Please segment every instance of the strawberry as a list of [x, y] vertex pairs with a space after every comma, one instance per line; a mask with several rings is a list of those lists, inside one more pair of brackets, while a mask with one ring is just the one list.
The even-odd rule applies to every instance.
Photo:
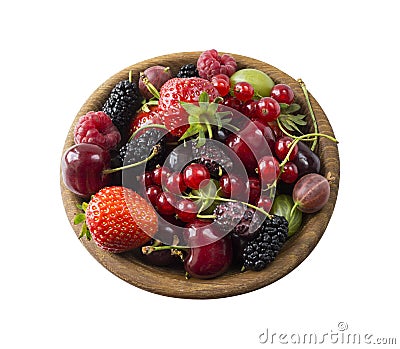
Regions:
[[[96, 244], [101, 248], [109, 252], [118, 253], [128, 251], [141, 246], [151, 240], [157, 231], [158, 223], [157, 215], [153, 207], [143, 198], [132, 190], [120, 186], [104, 187], [94, 195], [87, 206], [82, 205], [85, 209], [86, 221], [82, 230], [88, 238], [92, 237]], [[75, 222], [80, 220], [76, 216]]]
[[194, 78], [174, 78], [167, 81], [160, 89], [160, 97], [158, 102], [159, 108], [163, 113], [164, 123], [167, 128], [174, 136], [181, 137], [189, 127], [188, 114], [180, 104], [180, 102], [184, 102], [191, 103], [198, 102], [200, 94], [205, 91], [208, 95], [210, 100], [213, 100], [219, 96], [218, 92], [210, 81], [200, 78], [192, 77]]
[[134, 131], [144, 126], [146, 126], [152, 124], [163, 124], [162, 116], [159, 112], [157, 106], [152, 105], [148, 110], [149, 111], [140, 110], [136, 115], [132, 121], [130, 126], [130, 130], [129, 135], [132, 135]]

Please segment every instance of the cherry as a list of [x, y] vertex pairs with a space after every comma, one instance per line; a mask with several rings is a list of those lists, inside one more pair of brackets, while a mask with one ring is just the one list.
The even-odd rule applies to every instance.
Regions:
[[66, 150], [62, 158], [61, 169], [62, 167], [62, 175], [64, 183], [69, 190], [81, 197], [87, 198], [94, 194], [109, 183], [109, 176], [103, 172], [110, 167], [111, 159], [109, 152], [97, 145], [86, 143], [81, 143], [73, 146]]
[[233, 109], [240, 111], [241, 109], [242, 104], [240, 100], [235, 97], [231, 96], [227, 97], [226, 97], [223, 103], [223, 105], [227, 106]]
[[230, 89], [230, 81], [228, 76], [224, 74], [217, 74], [211, 78], [211, 82], [213, 85], [217, 90], [220, 96], [223, 97], [227, 95], [229, 93]]
[[188, 199], [183, 199], [178, 202], [176, 209], [177, 218], [184, 222], [188, 223], [193, 221], [197, 218], [198, 208], [197, 204], [194, 202]]
[[256, 108], [257, 102], [252, 100], [247, 100], [249, 101], [244, 102], [241, 107], [240, 110], [244, 115], [250, 118], [254, 117], [256, 114]]
[[184, 181], [184, 178], [182, 173], [178, 172], [174, 172], [168, 176], [165, 183], [165, 186], [168, 191], [174, 194], [179, 195], [186, 190], [187, 186]]
[[233, 91], [236, 98], [243, 102], [245, 102], [251, 100], [254, 94], [254, 90], [253, 86], [250, 83], [243, 81], [239, 82], [237, 82], [234, 86]]
[[257, 103], [255, 109], [255, 114], [257, 117], [265, 122], [270, 122], [274, 121], [279, 117], [280, 113], [280, 106], [278, 102], [274, 99], [270, 97], [262, 97]]
[[294, 93], [290, 86], [289, 86], [285, 84], [276, 84], [271, 90], [271, 97], [277, 101], [277, 102], [282, 103], [290, 104], [293, 102], [294, 98]]
[[189, 165], [184, 169], [183, 174], [184, 181], [187, 186], [188, 187], [192, 189], [198, 190], [201, 184], [206, 185], [208, 182], [210, 178], [210, 174], [208, 170], [205, 166], [201, 164], [194, 163]]
[[249, 203], [253, 205], [257, 204], [258, 201], [261, 193], [261, 186], [260, 181], [258, 178], [254, 177], [250, 177], [249, 180], [249, 188], [250, 188], [248, 204]]
[[292, 162], [289, 161], [284, 165], [283, 170], [280, 176], [280, 178], [283, 182], [288, 183], [294, 183], [298, 178], [298, 170], [296, 165]]
[[270, 184], [272, 184], [278, 177], [280, 172], [279, 163], [277, 159], [275, 157], [271, 156], [263, 156], [258, 163], [258, 173], [264, 186]]
[[173, 215], [175, 212], [174, 202], [173, 198], [170, 194], [163, 192], [162, 192], [157, 196], [156, 203], [156, 207], [159, 213], [165, 215]]
[[170, 249], [165, 249], [167, 250], [160, 250], [147, 254], [142, 254], [141, 256], [144, 261], [152, 265], [159, 266], [169, 266], [176, 263], [179, 259], [176, 255], [172, 254]]
[[154, 206], [156, 206], [158, 198], [158, 197], [162, 192], [162, 188], [156, 185], [151, 185], [146, 188], [146, 194], [149, 200], [153, 205]]
[[274, 131], [272, 129], [269, 125], [264, 124], [263, 122], [258, 119], [254, 119], [253, 122], [263, 134], [263, 135], [267, 142], [272, 152], [273, 148], [274, 150], [275, 144], [275, 140], [276, 140]]
[[[292, 144], [293, 140], [293, 139], [287, 136], [286, 136], [279, 138], [275, 143], [275, 153], [276, 155], [280, 160], [284, 160], [288, 153]], [[290, 162], [294, 160], [298, 152], [298, 145], [296, 144], [290, 154], [289, 158]]]
[[[199, 221], [197, 220], [188, 226], [189, 233], [188, 242], [189, 240], [189, 245], [196, 246], [191, 248], [184, 262], [184, 266], [187, 273], [191, 276], [202, 279], [207, 279], [216, 277], [222, 274], [228, 269], [231, 264], [233, 257], [232, 241], [230, 235], [225, 236], [221, 238], [215, 239], [216, 232], [214, 230], [215, 228], [207, 222]], [[209, 243], [211, 237], [213, 242]]]
[[142, 175], [141, 180], [142, 182], [145, 187], [149, 187], [149, 186], [154, 184], [153, 180], [152, 179], [152, 172], [148, 171], [147, 171]]
[[170, 172], [167, 167], [159, 166], [152, 171], [152, 182], [157, 185], [161, 186], [164, 181], [165, 183], [167, 176], [169, 176]]

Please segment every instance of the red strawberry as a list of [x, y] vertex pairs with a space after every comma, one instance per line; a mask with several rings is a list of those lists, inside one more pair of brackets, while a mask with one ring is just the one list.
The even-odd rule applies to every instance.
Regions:
[[218, 97], [219, 95], [217, 90], [210, 81], [200, 78], [192, 77], [194, 78], [174, 78], [167, 81], [160, 89], [160, 97], [158, 103], [160, 111], [163, 111], [164, 123], [168, 130], [174, 135], [180, 137], [189, 128], [188, 121], [188, 114], [182, 107], [179, 102], [186, 102], [190, 103], [197, 102], [201, 93], [205, 92], [208, 94], [211, 101]]
[[143, 198], [131, 189], [117, 186], [103, 188], [93, 196], [86, 209], [86, 224], [92, 238], [99, 247], [110, 252], [117, 253], [128, 251], [141, 246], [151, 240], [152, 236], [157, 232], [158, 224], [158, 220], [157, 215], [153, 207]]
[[130, 135], [135, 131], [140, 128], [151, 124], [163, 124], [162, 116], [159, 112], [157, 106], [150, 106], [149, 111], [147, 112], [142, 110], [137, 113], [132, 122], [131, 122], [129, 135]]

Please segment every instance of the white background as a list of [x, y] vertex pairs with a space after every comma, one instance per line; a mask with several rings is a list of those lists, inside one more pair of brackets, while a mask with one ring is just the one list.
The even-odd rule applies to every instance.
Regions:
[[[0, 348], [136, 348], [147, 345], [151, 348], [205, 348], [251, 348], [264, 347], [257, 340], [265, 329], [279, 333], [336, 333], [338, 321], [346, 322], [351, 332], [399, 339], [399, 213], [398, 139], [399, 121], [399, 22], [396, 1], [252, 1], [242, 2], [196, 1], [142, 2], [126, 1], [64, 2], [38, 1], [11, 1], [0, 9], [1, 60], [0, 71], [1, 95], [1, 225]], [[224, 299], [199, 301], [174, 299], [153, 294], [131, 286], [108, 272], [88, 254], [75, 237], [65, 215], [59, 188], [59, 161], [67, 131], [76, 113], [89, 95], [111, 75], [132, 64], [151, 57], [176, 52], [212, 49], [244, 55], [268, 62], [294, 77], [303, 79], [328, 116], [340, 142], [341, 180], [337, 206], [326, 233], [312, 254], [292, 273], [268, 287], [243, 295]]]

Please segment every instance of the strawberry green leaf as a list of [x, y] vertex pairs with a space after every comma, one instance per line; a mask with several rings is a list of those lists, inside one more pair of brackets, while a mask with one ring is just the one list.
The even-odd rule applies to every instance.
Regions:
[[200, 115], [202, 111], [201, 108], [194, 104], [185, 102], [181, 102], [181, 105], [184, 109], [189, 115]]
[[76, 215], [75, 214], [74, 220], [75, 221], [73, 221], [75, 225], [77, 225], [85, 221], [86, 217], [84, 213], [80, 213]]
[[203, 91], [200, 95], [199, 98], [199, 103], [205, 103], [209, 104], [209, 97], [208, 93]]

